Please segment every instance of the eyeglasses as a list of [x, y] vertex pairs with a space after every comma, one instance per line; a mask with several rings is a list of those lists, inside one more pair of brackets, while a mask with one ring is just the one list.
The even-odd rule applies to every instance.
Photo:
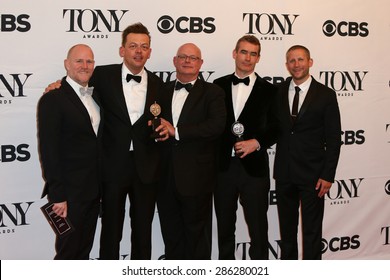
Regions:
[[178, 56], [176, 57], [182, 61], [186, 61], [187, 59], [188, 58], [191, 62], [195, 62], [201, 59], [202, 58], [192, 55], [189, 56], [185, 55], [177, 55]]
[[131, 50], [135, 50], [139, 48], [143, 51], [148, 51], [150, 49], [149, 45], [145, 44], [140, 45], [132, 43], [133, 44], [131, 44], [127, 47]]

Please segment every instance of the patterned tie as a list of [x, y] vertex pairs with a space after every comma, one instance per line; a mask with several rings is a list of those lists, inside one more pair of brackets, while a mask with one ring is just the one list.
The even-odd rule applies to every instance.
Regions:
[[193, 85], [190, 83], [188, 83], [184, 84], [178, 81], [177, 81], [175, 86], [175, 90], [179, 90], [183, 88], [185, 88], [187, 91], [188, 92], [192, 89]]
[[300, 89], [297, 85], [295, 88], [295, 93], [293, 101], [292, 110], [292, 111], [291, 115], [294, 121], [295, 121], [296, 118], [298, 114], [299, 95]]
[[250, 81], [249, 78], [250, 77], [247, 77], [243, 79], [238, 78], [237, 76], [233, 75], [233, 79], [232, 81], [233, 85], [236, 85], [240, 83], [243, 83], [248, 86]]
[[133, 79], [135, 82], [140, 83], [142, 78], [141, 76], [137, 76], [129, 74], [127, 74], [126, 79], [127, 83], [128, 82]]
[[80, 87], [80, 92], [81, 96], [92, 96], [94, 87]]

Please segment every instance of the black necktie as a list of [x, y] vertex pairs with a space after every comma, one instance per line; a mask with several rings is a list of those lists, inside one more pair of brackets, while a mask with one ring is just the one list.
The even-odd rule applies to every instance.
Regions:
[[193, 85], [190, 83], [188, 83], [184, 84], [178, 81], [177, 81], [175, 85], [175, 90], [179, 90], [183, 88], [185, 88], [187, 91], [188, 92], [191, 90]]
[[137, 76], [129, 74], [127, 74], [126, 79], [127, 82], [129, 82], [132, 78], [135, 82], [140, 83], [141, 81], [142, 76], [141, 78], [141, 76]]
[[292, 115], [293, 120], [295, 120], [298, 114], [299, 95], [300, 89], [297, 85], [295, 88], [295, 93], [293, 101], [292, 110], [291, 117]]
[[240, 83], [244, 83], [245, 85], [249, 85], [249, 76], [243, 79], [238, 78], [237, 76], [233, 75], [233, 79], [232, 81], [233, 85], [236, 85]]

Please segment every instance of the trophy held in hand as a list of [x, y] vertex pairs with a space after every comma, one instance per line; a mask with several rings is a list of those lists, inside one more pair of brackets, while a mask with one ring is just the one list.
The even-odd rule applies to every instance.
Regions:
[[[231, 128], [232, 132], [236, 137], [236, 142], [239, 142], [244, 140], [242, 136], [244, 133], [244, 125], [241, 123], [237, 121], [233, 123]], [[241, 156], [242, 154], [242, 152], [236, 151], [235, 152], [236, 156]]]
[[154, 118], [152, 121], [152, 131], [151, 138], [155, 138], [154, 139], [161, 137], [160, 136], [158, 132], [156, 132], [156, 128], [161, 125], [161, 119], [157, 116], [159, 116], [161, 112], [161, 108], [160, 105], [155, 102], [150, 106], [150, 111], [154, 117]]

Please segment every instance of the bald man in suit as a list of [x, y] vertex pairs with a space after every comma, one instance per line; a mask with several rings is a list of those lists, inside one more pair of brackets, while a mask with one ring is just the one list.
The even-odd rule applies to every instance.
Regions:
[[163, 238], [165, 246], [165, 259], [211, 259], [211, 242], [210, 225], [212, 210], [212, 192], [215, 187], [217, 178], [216, 159], [217, 139], [224, 129], [226, 113], [224, 103], [224, 95], [222, 89], [216, 85], [197, 78], [203, 61], [200, 49], [194, 44], [188, 43], [180, 46], [173, 60], [176, 70], [176, 80], [167, 83], [165, 93], [161, 96], [162, 112], [162, 125], [168, 128], [170, 138], [163, 145], [163, 159], [164, 165], [162, 186], [157, 202]]
[[64, 63], [68, 75], [62, 81], [62, 87], [49, 92], [41, 97], [38, 106], [38, 132], [39, 148], [45, 184], [43, 196], [47, 195], [49, 202], [54, 203], [53, 210], [56, 215], [69, 219], [74, 228], [73, 232], [61, 237], [57, 236], [55, 244], [56, 254], [54, 259], [68, 259], [72, 260], [89, 259], [89, 253], [92, 248], [98, 216], [101, 193], [101, 149], [103, 114], [97, 94], [92, 88], [88, 88], [88, 83], [94, 69], [94, 58], [92, 50], [86, 45], [80, 44], [72, 47], [69, 51]]

